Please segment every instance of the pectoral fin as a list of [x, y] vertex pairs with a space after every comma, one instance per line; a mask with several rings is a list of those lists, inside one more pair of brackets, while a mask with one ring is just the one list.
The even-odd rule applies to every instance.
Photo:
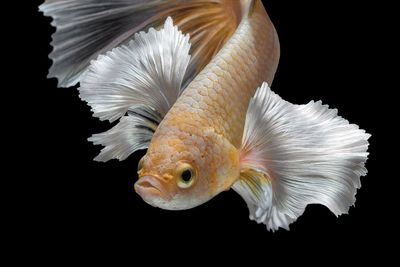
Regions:
[[348, 121], [337, 115], [337, 110], [331, 109], [319, 102], [311, 102], [305, 105], [295, 105], [283, 100], [270, 90], [265, 82], [257, 91], [255, 95], [251, 100], [247, 112], [241, 150], [241, 178], [232, 186], [246, 201], [250, 210], [250, 218], [266, 225], [268, 229], [275, 230], [281, 227], [287, 229], [289, 224], [297, 219], [304, 211], [307, 205], [315, 203], [325, 205], [336, 215], [348, 212], [350, 206], [354, 204], [356, 191], [361, 186], [360, 177], [368, 173], [364, 165], [367, 159], [368, 139], [370, 135], [359, 129], [357, 125], [349, 124]]
[[124, 116], [119, 120], [118, 124], [106, 132], [95, 134], [87, 140], [92, 142], [96, 145], [103, 145], [104, 147], [98, 156], [93, 160], [104, 162], [113, 159], [124, 160], [131, 154], [136, 151], [142, 149], [147, 149], [151, 139], [158, 125], [158, 121], [154, 120], [153, 116], [143, 108], [137, 108], [129, 112], [130, 115]]
[[264, 222], [269, 214], [272, 207], [272, 192], [271, 183], [270, 179], [265, 172], [254, 169], [246, 169], [241, 171], [241, 175], [239, 180], [233, 184], [232, 188], [242, 196], [245, 200], [248, 206], [250, 213], [250, 219], [255, 220], [259, 223]]

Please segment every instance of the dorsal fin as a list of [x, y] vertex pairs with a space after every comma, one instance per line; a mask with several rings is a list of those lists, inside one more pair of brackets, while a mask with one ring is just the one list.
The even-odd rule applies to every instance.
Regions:
[[109, 131], [95, 135], [88, 140], [106, 146], [95, 160], [105, 161], [114, 158], [122, 160], [138, 149], [146, 148], [157, 126], [178, 98], [183, 89], [182, 84], [190, 59], [189, 51], [190, 47], [188, 35], [183, 35], [173, 24], [172, 19], [168, 16], [163, 28], [156, 30], [152, 27], [147, 33], [141, 32], [135, 35], [135, 39], [128, 44], [114, 49], [92, 61], [90, 66], [82, 77], [81, 85], [79, 89], [80, 97], [90, 105], [95, 116], [103, 120], [114, 121], [121, 118], [120, 122]]
[[79, 82], [82, 74], [89, 65], [91, 60], [119, 45], [128, 43], [133, 37], [135, 33], [141, 30], [146, 30], [151, 27], [159, 28], [168, 16], [171, 16], [180, 29], [191, 36], [192, 44], [191, 54], [192, 58], [185, 80], [190, 81], [210, 60], [220, 49], [233, 33], [240, 22], [244, 6], [252, 1], [246, 0], [235, 1], [229, 0], [170, 0], [166, 1], [152, 0], [47, 0], [39, 8], [45, 15], [53, 18], [52, 25], [56, 27], [52, 43], [54, 49], [50, 56], [53, 61], [48, 77], [57, 77], [60, 87], [69, 87]]
[[182, 89], [181, 85], [189, 63], [190, 57], [189, 53], [190, 47], [188, 35], [183, 35], [173, 24], [172, 18], [168, 17], [163, 28], [157, 31], [151, 27], [147, 33], [143, 32], [136, 34], [134, 39], [127, 45], [115, 48], [104, 55], [100, 55], [97, 60], [93, 60], [82, 78], [80, 90], [80, 97], [90, 105], [95, 116], [103, 120], [113, 121], [120, 118], [131, 108], [139, 106], [147, 106], [163, 117], [172, 106], [180, 94]]

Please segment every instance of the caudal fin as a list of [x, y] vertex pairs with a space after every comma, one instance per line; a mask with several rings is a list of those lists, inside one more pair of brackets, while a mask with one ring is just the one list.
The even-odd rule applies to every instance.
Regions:
[[368, 139], [370, 135], [356, 125], [352, 124], [338, 115], [336, 109], [329, 109], [327, 105], [312, 101], [305, 105], [295, 105], [285, 101], [271, 91], [265, 82], [258, 90], [250, 102], [247, 113], [241, 151], [241, 177], [233, 186], [234, 190], [238, 192], [245, 200], [250, 210], [250, 218], [260, 223], [265, 223], [268, 229], [275, 230], [281, 227], [287, 229], [289, 224], [297, 219], [304, 211], [308, 204], [318, 203], [326, 206], [337, 216], [343, 213], [347, 213], [350, 206], [354, 204], [356, 191], [361, 186], [360, 177], [366, 175], [367, 171], [364, 165], [367, 159]]
[[57, 77], [60, 87], [69, 87], [78, 83], [82, 75], [89, 65], [91, 60], [117, 46], [128, 43], [133, 37], [135, 33], [152, 27], [156, 28], [161, 27], [167, 17], [171, 16], [175, 23], [184, 33], [190, 35], [192, 44], [190, 53], [192, 57], [188, 70], [186, 79], [189, 80], [207, 64], [234, 32], [240, 20], [240, 16], [246, 5], [250, 5], [250, 1], [244, 0], [239, 1], [223, 0], [168, 0], [164, 1], [156, 0], [46, 0], [38, 9], [46, 15], [53, 18], [52, 25], [56, 27], [56, 31], [53, 35], [52, 45], [54, 49], [49, 56], [53, 61], [48, 77]]

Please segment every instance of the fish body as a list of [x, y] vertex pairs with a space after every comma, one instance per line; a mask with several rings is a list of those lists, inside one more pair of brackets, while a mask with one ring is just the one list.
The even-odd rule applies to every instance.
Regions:
[[[236, 31], [225, 45], [203, 70], [195, 77], [182, 94], [164, 119], [161, 125], [173, 124], [173, 121], [179, 120], [174, 126], [189, 127], [194, 121], [198, 124], [194, 127], [210, 127], [223, 136], [236, 147], [240, 148], [246, 112], [250, 99], [254, 94], [258, 86], [264, 81], [271, 85], [277, 68], [279, 59], [279, 42], [275, 29], [261, 3], [257, 1], [251, 13], [243, 18]], [[161, 126], [158, 131], [163, 131]]]
[[[325, 205], [336, 215], [345, 213], [354, 202], [356, 190], [361, 186], [359, 178], [367, 173], [364, 165], [367, 158], [368, 134], [339, 116], [335, 110], [313, 101], [305, 105], [294, 105], [283, 100], [269, 89], [278, 65], [280, 52], [278, 35], [261, 2], [245, 0], [237, 1], [215, 0], [163, 1], [150, 0], [146, 2], [130, 0], [109, 1], [77, 0], [47, 1], [39, 8], [46, 14], [55, 18], [54, 24], [57, 28], [54, 38], [53, 66], [50, 75], [58, 78], [61, 86], [68, 86], [80, 81], [80, 97], [90, 105], [95, 116], [103, 120], [119, 121], [110, 131], [94, 135], [88, 140], [105, 146], [95, 160], [124, 159], [138, 149], [147, 149], [146, 155], [140, 160], [138, 167], [139, 180], [135, 183], [135, 190], [147, 203], [163, 209], [176, 210], [192, 208], [208, 201], [216, 195], [232, 188], [246, 201], [251, 219], [264, 224], [270, 229], [286, 228], [301, 215], [308, 204], [317, 203]], [[104, 32], [104, 38], [92, 37], [93, 32]], [[91, 33], [77, 26], [90, 26]], [[76, 24], [67, 35], [65, 29]], [[71, 64], [73, 55], [77, 61]]]
[[[144, 160], [144, 168], [138, 173], [143, 176], [150, 175], [162, 180], [166, 180], [175, 178], [164, 168], [171, 166], [173, 162], [179, 162], [180, 157], [195, 163], [198, 169], [208, 169], [206, 177], [198, 178], [205, 180], [203, 186], [209, 194], [204, 197], [204, 201], [224, 190], [228, 190], [231, 186], [240, 176], [239, 155], [246, 113], [250, 98], [254, 95], [256, 88], [264, 81], [271, 83], [278, 65], [279, 53], [279, 42], [276, 32], [261, 3], [257, 2], [251, 14], [242, 20], [233, 36], [210, 62], [194, 79], [188, 86], [169, 111], [155, 132]], [[182, 203], [187, 207], [192, 203], [188, 200]], [[163, 208], [176, 209], [169, 204]]]

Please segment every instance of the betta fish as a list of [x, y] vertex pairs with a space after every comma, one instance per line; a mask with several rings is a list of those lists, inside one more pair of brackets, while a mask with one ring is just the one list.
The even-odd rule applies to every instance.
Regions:
[[337, 216], [348, 212], [350, 206], [354, 204], [356, 191], [361, 186], [360, 177], [365, 175], [369, 134], [339, 116], [336, 109], [332, 109], [318, 101], [300, 105], [287, 102], [270, 89], [279, 62], [280, 50], [278, 35], [260, 0], [111, 0], [46, 0], [39, 8], [45, 15], [53, 18], [52, 25], [56, 27], [52, 43], [54, 49], [50, 55], [53, 62], [48, 76], [58, 78], [58, 87], [69, 87], [79, 83], [79, 95], [91, 108], [95, 117], [117, 123], [108, 131], [94, 135], [88, 140], [104, 147], [94, 160], [105, 161], [113, 159], [123, 160], [139, 149], [148, 149], [138, 164], [138, 180], [133, 187], [144, 201], [153, 206], [169, 210], [190, 209], [208, 201], [221, 192], [233, 189], [243, 198], [249, 209], [251, 219], [264, 224], [270, 230], [285, 229], [301, 215], [308, 204], [323, 204]]

